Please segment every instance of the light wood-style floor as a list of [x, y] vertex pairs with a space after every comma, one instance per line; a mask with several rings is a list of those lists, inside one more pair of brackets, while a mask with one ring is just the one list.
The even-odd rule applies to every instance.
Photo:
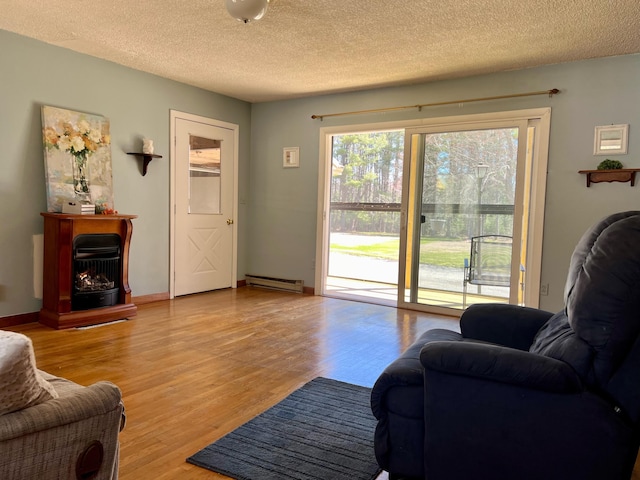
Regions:
[[226, 477], [186, 463], [187, 457], [267, 409], [317, 375], [371, 387], [380, 372], [425, 330], [436, 327], [457, 329], [457, 319], [363, 303], [247, 287], [190, 296], [141, 306], [137, 316], [128, 321], [89, 329], [56, 330], [36, 324], [7, 328], [27, 334], [33, 340], [38, 368], [85, 385], [100, 380], [110, 380], [122, 389], [128, 422], [121, 435], [120, 480], [173, 479], [222, 479]]
[[[33, 341], [39, 368], [84, 385], [109, 379], [122, 389], [128, 422], [121, 436], [120, 480], [170, 479], [218, 480], [226, 477], [186, 463], [187, 457], [264, 411], [317, 375], [371, 387], [380, 372], [424, 331], [431, 328], [457, 329], [457, 319], [344, 300], [280, 292], [250, 287], [194, 295], [140, 306], [137, 316], [128, 321], [89, 329], [56, 330], [36, 324], [5, 328], [27, 334]], [[640, 470], [638, 462], [632, 480], [640, 480]]]

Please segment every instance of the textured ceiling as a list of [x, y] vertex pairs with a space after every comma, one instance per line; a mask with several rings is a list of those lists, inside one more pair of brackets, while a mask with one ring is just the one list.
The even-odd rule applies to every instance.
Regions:
[[640, 2], [636, 0], [389, 0], [272, 0], [264, 19], [246, 25], [236, 21], [227, 14], [222, 0], [2, 0], [0, 18], [0, 28], [157, 75], [251, 102], [258, 102], [437, 80], [600, 57], [640, 52]]

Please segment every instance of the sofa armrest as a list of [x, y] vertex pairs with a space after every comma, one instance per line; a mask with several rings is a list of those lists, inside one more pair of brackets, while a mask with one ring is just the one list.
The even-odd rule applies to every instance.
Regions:
[[513, 385], [531, 389], [557, 393], [580, 393], [583, 389], [580, 379], [573, 369], [567, 364], [558, 360], [540, 355], [501, 346], [468, 342], [433, 342], [424, 346], [421, 351], [420, 360], [425, 370], [432, 370], [447, 374], [456, 375]]
[[469, 307], [462, 315], [460, 321], [461, 332], [464, 337], [527, 351], [530, 347], [537, 332], [554, 314], [543, 310], [506, 304], [476, 304]]

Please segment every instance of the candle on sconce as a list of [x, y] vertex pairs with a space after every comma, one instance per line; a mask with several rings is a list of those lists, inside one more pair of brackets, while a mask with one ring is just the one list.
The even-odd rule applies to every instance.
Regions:
[[154, 152], [153, 140], [148, 139], [144, 138], [146, 139], [143, 139], [143, 145], [142, 150], [144, 154], [153, 154]]

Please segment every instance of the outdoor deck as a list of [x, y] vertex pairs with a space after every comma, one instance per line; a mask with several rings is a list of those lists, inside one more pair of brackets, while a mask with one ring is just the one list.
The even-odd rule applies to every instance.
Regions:
[[[396, 305], [398, 285], [396, 284], [333, 276], [329, 276], [326, 281], [326, 295], [341, 298], [348, 298], [386, 305]], [[420, 289], [418, 295], [420, 304], [427, 304], [439, 307], [458, 309], [463, 309], [463, 294], [458, 292], [434, 289]], [[475, 303], [508, 303], [507, 292], [503, 287], [506, 296], [500, 296], [493, 294], [480, 294], [471, 292], [467, 293], [467, 305]]]

